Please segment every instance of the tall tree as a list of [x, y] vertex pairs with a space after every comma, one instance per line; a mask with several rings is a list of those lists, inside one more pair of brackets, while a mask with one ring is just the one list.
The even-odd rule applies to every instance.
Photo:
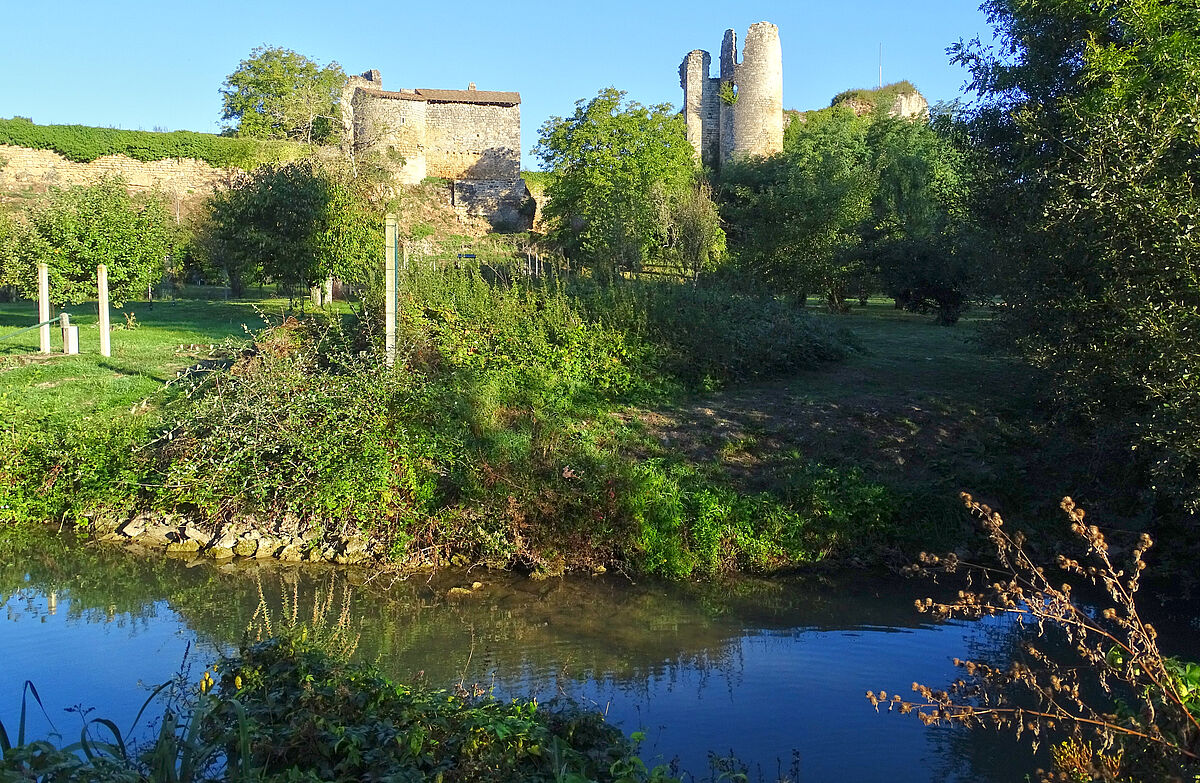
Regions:
[[968, 68], [982, 100], [972, 120], [972, 137], [999, 173], [988, 199], [1006, 259], [1004, 322], [1015, 341], [1056, 373], [1063, 409], [1092, 419], [1100, 430], [1120, 437], [1142, 458], [1158, 496], [1182, 501], [1193, 514], [1200, 510], [1200, 324], [1200, 132], [1200, 6], [1164, 0], [1093, 2], [1082, 0], [991, 0], [983, 5], [997, 31], [1000, 45], [991, 48], [975, 41], [954, 46], [954, 58]]
[[868, 162], [866, 135], [870, 123], [844, 107], [834, 107], [793, 122], [785, 140], [785, 150], [781, 155], [735, 161], [722, 171], [723, 214], [743, 268], [764, 282], [802, 300], [810, 293], [818, 292], [825, 296], [830, 309], [844, 311], [849, 286], [860, 270], [861, 224], [869, 218], [877, 182]]
[[864, 227], [864, 256], [887, 294], [904, 308], [918, 312], [933, 312], [942, 325], [953, 325], [979, 292], [988, 263], [987, 242], [980, 237], [969, 202], [973, 179], [952, 107], [940, 107], [929, 121], [892, 117], [883, 112], [874, 117], [867, 135], [868, 156], [878, 184], [872, 203], [872, 218]]
[[289, 49], [263, 46], [254, 49], [227, 78], [221, 91], [223, 103], [221, 119], [225, 124], [225, 131], [232, 135], [271, 139], [290, 139], [320, 144], [336, 141], [340, 128], [340, 94], [348, 78], [336, 61], [323, 66]]
[[693, 187], [697, 168], [681, 117], [668, 105], [645, 106], [624, 100], [625, 93], [609, 87], [590, 100], [580, 100], [572, 117], [552, 117], [542, 126], [536, 152], [555, 174], [547, 190], [548, 202], [545, 215], [555, 224], [554, 234], [569, 251], [590, 262], [598, 279], [610, 279], [619, 269], [634, 269], [666, 243], [667, 228], [664, 218], [670, 210], [662, 208]]

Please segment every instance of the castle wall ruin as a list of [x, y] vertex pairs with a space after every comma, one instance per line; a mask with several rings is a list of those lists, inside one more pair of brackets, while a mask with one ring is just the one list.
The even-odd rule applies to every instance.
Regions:
[[515, 92], [481, 91], [471, 84], [467, 90], [418, 89], [395, 91], [384, 91], [379, 71], [373, 70], [349, 79], [341, 101], [346, 142], [356, 155], [371, 152], [385, 153], [385, 161], [401, 155], [404, 162], [394, 162], [393, 174], [399, 184], [418, 184], [430, 176], [450, 180], [454, 206], [465, 214], [486, 217], [496, 223], [512, 223], [519, 219], [518, 212], [528, 196], [520, 176], [520, 95]]
[[684, 113], [688, 138], [702, 164], [714, 169], [739, 157], [773, 155], [783, 150], [783, 79], [782, 50], [778, 28], [769, 22], [751, 24], [739, 61], [736, 32], [726, 30], [721, 49], [719, 77], [711, 77], [711, 56], [707, 51], [695, 50], [687, 55], [680, 67], [680, 83], [684, 93]]
[[186, 204], [206, 198], [215, 188], [226, 187], [240, 174], [240, 170], [216, 168], [204, 161], [192, 159], [166, 159], [154, 161], [139, 161], [123, 155], [107, 155], [85, 163], [73, 161], [54, 151], [4, 145], [0, 145], [0, 191], [39, 190], [51, 187], [66, 187], [95, 184], [105, 177], [118, 177], [124, 180], [131, 192], [159, 190], [177, 203]]

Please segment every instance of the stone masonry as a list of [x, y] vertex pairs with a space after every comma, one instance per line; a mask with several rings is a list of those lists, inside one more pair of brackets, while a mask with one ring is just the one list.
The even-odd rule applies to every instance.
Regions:
[[689, 52], [680, 67], [680, 83], [684, 93], [684, 112], [688, 139], [703, 164], [714, 169], [738, 157], [771, 155], [783, 151], [783, 109], [782, 52], [778, 28], [769, 22], [758, 22], [749, 27], [740, 62], [738, 58], [737, 38], [733, 30], [726, 31], [721, 49], [719, 77], [710, 76], [711, 55], [702, 49]]
[[142, 191], [158, 189], [176, 201], [187, 202], [209, 196], [214, 188], [228, 186], [240, 171], [215, 168], [204, 161], [189, 159], [168, 159], [146, 162], [135, 160], [123, 155], [108, 155], [87, 163], [74, 162], [53, 151], [0, 145], [0, 190], [35, 189], [51, 186], [64, 187], [93, 184], [106, 176], [117, 176], [125, 180], [131, 190]]
[[424, 89], [384, 91], [379, 70], [372, 70], [350, 78], [341, 99], [345, 142], [354, 153], [380, 152], [393, 161], [396, 181], [403, 184], [418, 184], [430, 176], [450, 180], [454, 206], [466, 214], [485, 217], [495, 223], [517, 223], [520, 209], [529, 195], [520, 177], [520, 93], [477, 90], [473, 83], [465, 90]]

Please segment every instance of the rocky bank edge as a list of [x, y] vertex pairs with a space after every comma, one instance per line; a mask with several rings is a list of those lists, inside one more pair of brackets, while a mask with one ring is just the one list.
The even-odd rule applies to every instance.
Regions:
[[131, 518], [99, 514], [87, 519], [89, 530], [98, 540], [183, 557], [205, 556], [216, 561], [239, 559], [275, 560], [283, 562], [315, 562], [357, 565], [380, 560], [383, 553], [381, 545], [358, 532], [339, 534], [304, 525], [298, 519], [287, 517], [270, 525], [251, 518], [225, 523], [213, 530], [199, 527], [183, 516], [171, 514], [163, 515], [139, 514]]

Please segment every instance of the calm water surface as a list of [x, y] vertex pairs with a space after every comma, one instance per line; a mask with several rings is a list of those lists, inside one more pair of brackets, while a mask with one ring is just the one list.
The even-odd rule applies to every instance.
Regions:
[[[349, 618], [361, 634], [357, 655], [402, 680], [421, 678], [432, 684], [480, 683], [502, 695], [568, 696], [603, 710], [627, 731], [645, 730], [648, 762], [677, 761], [682, 770], [708, 775], [708, 753], [735, 754], [751, 767], [751, 779], [774, 780], [795, 767], [804, 781], [1017, 781], [1044, 762], [1013, 741], [990, 733], [924, 727], [914, 719], [875, 713], [863, 697], [867, 689], [906, 693], [914, 680], [940, 686], [954, 677], [953, 657], [980, 656], [1004, 659], [1020, 629], [997, 621], [929, 626], [911, 605], [930, 590], [924, 583], [862, 577], [690, 587], [637, 584], [615, 578], [532, 581], [491, 572], [414, 578], [383, 587], [339, 571], [276, 567], [237, 567], [140, 557], [97, 545], [28, 535], [0, 539], [0, 598], [5, 606], [0, 632], [0, 720], [16, 722], [23, 680], [33, 680], [55, 725], [65, 736], [76, 737], [80, 720], [63, 709], [78, 705], [126, 726], [152, 687], [181, 669], [187, 648], [194, 676], [220, 652], [236, 644], [262, 602], [277, 623], [294, 596], [305, 615], [333, 584], [335, 615], [347, 588]], [[447, 588], [477, 580], [485, 585], [471, 598], [449, 599]], [[38, 716], [34, 730], [49, 732], [45, 719]]]

